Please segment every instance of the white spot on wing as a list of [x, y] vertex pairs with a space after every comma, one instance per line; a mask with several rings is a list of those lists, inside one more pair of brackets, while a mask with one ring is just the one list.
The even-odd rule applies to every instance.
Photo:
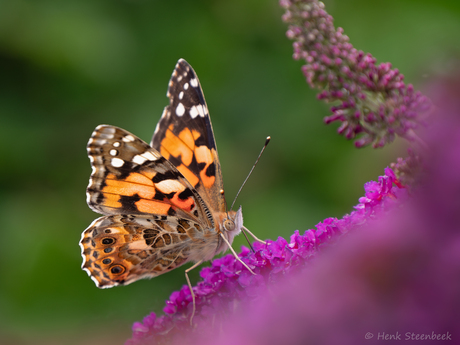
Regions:
[[179, 94], [178, 98], [179, 98], [181, 101], [184, 95], [184, 93], [182, 90]]
[[141, 155], [137, 155], [133, 157], [132, 162], [133, 162], [140, 165], [144, 163], [147, 159], [141, 156]]
[[115, 147], [119, 147], [120, 146], [120, 142], [114, 142], [113, 145]]
[[185, 187], [177, 180], [167, 179], [169, 180], [164, 180], [156, 184], [155, 187], [157, 189], [161, 192], [167, 194], [174, 192], [183, 191]]
[[185, 109], [182, 103], [179, 103], [176, 109], [176, 113], [178, 116], [182, 116], [185, 112]]
[[113, 135], [116, 131], [116, 129], [114, 127], [105, 125], [100, 125], [96, 127], [96, 131], [97, 131], [102, 134], [102, 133], [104, 134]]
[[109, 151], [110, 155], [112, 156], [116, 156], [118, 153], [118, 151], [114, 149], [113, 149]]
[[133, 136], [131, 135], [127, 135], [121, 139], [125, 142], [133, 142], [135, 140]]
[[112, 158], [111, 162], [112, 166], [113, 166], [118, 168], [124, 165], [124, 161], [122, 159], [118, 158]]
[[152, 153], [152, 152], [147, 151], [139, 155], [134, 156], [132, 160], [132, 162], [133, 162], [140, 165], [144, 163], [146, 161], [155, 161], [159, 158]]
[[147, 151], [145, 152], [140, 156], [142, 156], [151, 161], [154, 161], [158, 159], [159, 158], [152, 153], [153, 152]]
[[196, 87], [194, 88], [198, 87], [198, 82], [196, 78], [194, 78], [190, 80], [190, 84], [194, 87]]
[[183, 87], [185, 91], [186, 90], [189, 88], [189, 84], [187, 83], [185, 83]]
[[191, 107], [190, 112], [190, 114], [192, 118], [196, 118], [198, 116], [205, 117], [205, 113], [203, 105], [199, 105]]
[[197, 107], [198, 106], [192, 106], [190, 110], [190, 115], [192, 118], [196, 118], [199, 114]]
[[205, 117], [205, 107], [202, 105], [201, 104], [198, 108], [199, 113], [201, 117]]

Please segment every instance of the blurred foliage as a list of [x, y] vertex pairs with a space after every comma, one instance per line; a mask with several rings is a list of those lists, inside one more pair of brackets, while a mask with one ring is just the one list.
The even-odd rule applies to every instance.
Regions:
[[[300, 71], [301, 63], [292, 60], [291, 42], [285, 38], [286, 27], [281, 21], [282, 12], [276, 1], [251, 0], [181, 1], [114, 0], [106, 1], [0, 0], [0, 149], [1, 175], [0, 204], [2, 244], [0, 252], [0, 344], [102, 344], [121, 343], [130, 336], [130, 325], [152, 311], [161, 312], [166, 297], [185, 283], [183, 268], [158, 278], [108, 290], [99, 290], [80, 268], [81, 258], [78, 243], [81, 233], [97, 215], [86, 206], [85, 191], [91, 169], [85, 147], [92, 130], [101, 123], [120, 126], [149, 141], [167, 100], [165, 96], [168, 81], [177, 60], [182, 57], [189, 61], [199, 75], [212, 117], [228, 198], [233, 197], [252, 165], [267, 135], [272, 135], [272, 142], [236, 204], [244, 205], [245, 225], [262, 238], [288, 237], [296, 228], [302, 232], [329, 216], [339, 217], [349, 212], [363, 193], [363, 184], [383, 173], [383, 168], [404, 152], [404, 143], [397, 142], [384, 150], [358, 149], [335, 133], [336, 126], [324, 126], [322, 119], [328, 112], [328, 106], [317, 101], [314, 92], [308, 88]], [[406, 80], [419, 88], [427, 77], [448, 71], [460, 51], [460, 3], [455, 0], [427, 1], [414, 0], [334, 1], [325, 2], [337, 26], [342, 26], [356, 48], [372, 53], [381, 62], [390, 61], [406, 75]], [[244, 244], [243, 238], [236, 238], [234, 248]], [[199, 273], [196, 269], [191, 277], [196, 281]]]

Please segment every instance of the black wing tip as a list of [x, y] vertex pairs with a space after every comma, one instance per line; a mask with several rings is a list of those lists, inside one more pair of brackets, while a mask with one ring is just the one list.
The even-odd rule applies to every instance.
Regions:
[[193, 68], [191, 66], [185, 59], [181, 58], [180, 58], [176, 64], [174, 71], [175, 70], [186, 70], [184, 71], [192, 70], [193, 72]]
[[185, 59], [181, 58], [180, 57], [177, 63], [178, 64], [188, 64], [188, 63]]

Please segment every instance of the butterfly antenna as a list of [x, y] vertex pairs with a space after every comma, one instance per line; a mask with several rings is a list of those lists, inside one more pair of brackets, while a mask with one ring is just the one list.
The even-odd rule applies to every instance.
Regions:
[[[241, 186], [236, 195], [233, 201], [230, 209], [233, 209], [233, 207], [242, 189], [246, 183], [248, 179], [252, 173], [259, 160], [261, 156], [271, 139], [269, 135], [266, 139], [265, 143], [254, 164], [252, 168]], [[245, 230], [248, 230], [244, 227], [243, 226], [242, 232], [246, 239], [253, 253], [255, 251], [252, 245], [249, 240]]]
[[241, 186], [236, 195], [233, 201], [230, 209], [232, 210], [235, 203], [242, 189], [246, 183], [248, 179], [252, 173], [257, 164], [261, 157], [264, 151], [271, 139], [271, 138], [272, 137], [268, 136], [262, 149], [252, 168]]

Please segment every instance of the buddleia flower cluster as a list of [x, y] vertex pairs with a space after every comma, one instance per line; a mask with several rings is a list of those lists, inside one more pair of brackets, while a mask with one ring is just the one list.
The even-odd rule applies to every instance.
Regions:
[[431, 107], [431, 101], [411, 86], [404, 83], [404, 76], [389, 63], [376, 64], [376, 60], [371, 54], [355, 49], [341, 28], [334, 28], [332, 16], [327, 13], [322, 2], [314, 0], [281, 0], [280, 4], [285, 10], [282, 20], [290, 25], [286, 36], [293, 40], [293, 59], [306, 61], [302, 69], [308, 83], [312, 88], [319, 89], [318, 98], [332, 104], [331, 110], [332, 114], [323, 120], [327, 124], [337, 121], [342, 122], [337, 131], [348, 139], [355, 139], [356, 148], [371, 144], [375, 147], [381, 147], [394, 140], [396, 135], [412, 141], [419, 139], [413, 130], [424, 123], [424, 115]]

